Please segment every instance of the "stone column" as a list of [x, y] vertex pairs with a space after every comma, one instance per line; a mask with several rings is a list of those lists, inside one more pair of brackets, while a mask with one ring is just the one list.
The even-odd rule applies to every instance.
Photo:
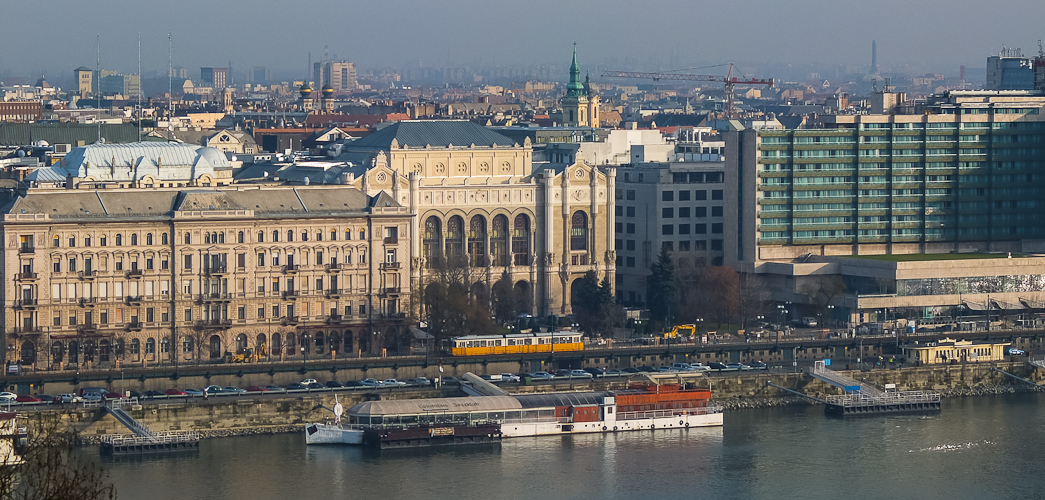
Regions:
[[615, 271], [615, 183], [616, 171], [615, 167], [605, 166], [606, 184], [606, 194], [607, 198], [606, 203], [606, 251], [605, 249], [607, 276], [608, 280], [611, 285], [611, 290], [615, 291], [615, 279], [612, 275]]

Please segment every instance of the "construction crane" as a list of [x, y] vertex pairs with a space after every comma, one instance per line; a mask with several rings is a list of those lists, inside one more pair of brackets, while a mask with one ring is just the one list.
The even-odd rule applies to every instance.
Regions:
[[743, 79], [732, 76], [734, 66], [731, 62], [726, 76], [710, 75], [699, 75], [672, 73], [648, 72], [604, 71], [602, 77], [651, 79], [655, 81], [664, 80], [698, 81], [719, 82], [724, 83], [724, 91], [726, 103], [725, 110], [727, 117], [736, 119], [734, 92], [735, 85], [766, 85], [771, 87], [775, 84], [773, 79]]

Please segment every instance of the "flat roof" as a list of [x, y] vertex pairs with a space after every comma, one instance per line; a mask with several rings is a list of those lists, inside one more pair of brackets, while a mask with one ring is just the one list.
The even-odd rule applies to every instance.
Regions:
[[[1010, 254], [1004, 253], [942, 253], [938, 254], [899, 254], [877, 255], [848, 255], [839, 257], [849, 258], [895, 262], [930, 261], [957, 260], [980, 259], [999, 259], [1008, 258]], [[1027, 255], [1012, 254], [1012, 258], [1018, 258], [1031, 257]]]
[[412, 415], [421, 414], [479, 412], [517, 410], [524, 408], [514, 396], [486, 396], [484, 397], [466, 397], [375, 401], [363, 402], [355, 405], [348, 409], [347, 414], [357, 416]]

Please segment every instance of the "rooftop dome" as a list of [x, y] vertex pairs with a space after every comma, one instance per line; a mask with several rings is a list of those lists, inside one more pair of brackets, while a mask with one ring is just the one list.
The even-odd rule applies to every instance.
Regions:
[[306, 81], [299, 89], [300, 94], [302, 98], [307, 98], [311, 96], [312, 90], [311, 86]]
[[322, 87], [321, 91], [324, 97], [331, 97], [334, 92], [334, 91], [333, 87], [328, 84]]

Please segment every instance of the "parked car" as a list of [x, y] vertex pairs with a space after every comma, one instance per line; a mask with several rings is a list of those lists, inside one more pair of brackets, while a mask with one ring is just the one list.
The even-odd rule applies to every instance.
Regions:
[[285, 389], [283, 387], [276, 385], [266, 385], [263, 389], [267, 392], [285, 392]]
[[657, 371], [655, 368], [648, 366], [642, 366], [638, 368], [639, 373], [640, 372], [653, 373]]
[[502, 382], [508, 382], [517, 383], [521, 381], [520, 376], [512, 373], [502, 373], [500, 374]]
[[411, 386], [423, 387], [432, 385], [432, 381], [426, 377], [417, 377], [406, 380], [406, 383]]
[[207, 395], [212, 396], [218, 395], [223, 393], [224, 389], [220, 386], [215, 385], [211, 385], [204, 388], [203, 391], [207, 393]]
[[640, 369], [636, 367], [629, 367], [622, 370], [623, 375], [624, 374], [634, 374], [641, 373]]
[[658, 367], [654, 368], [655, 372], [660, 373], [676, 372], [679, 371], [672, 368], [673, 367], [665, 366], [660, 366], [662, 367]]
[[243, 394], [247, 391], [238, 387], [232, 386], [225, 386], [227, 387], [223, 387], [223, 390], [228, 393], [238, 395]]
[[452, 376], [445, 376], [441, 378], [441, 385], [459, 385], [461, 381], [457, 378]]
[[103, 399], [120, 399], [124, 397], [123, 394], [113, 392], [109, 392], [107, 391], [102, 394]]
[[614, 377], [626, 375], [628, 373], [620, 369], [607, 369], [603, 375], [605, 377]]
[[184, 390], [184, 391], [188, 397], [202, 397], [204, 394], [202, 390], [193, 388], [191, 388]]
[[502, 382], [502, 378], [500, 374], [486, 374], [480, 376], [481, 379], [489, 382], [494, 383]]
[[725, 364], [718, 362], [712, 362], [708, 364], [711, 371], [728, 371], [733, 370]]
[[329, 388], [342, 388], [345, 386], [341, 383], [336, 381], [330, 380], [332, 381], [327, 381], [324, 385]]
[[389, 378], [382, 381], [382, 385], [386, 387], [404, 387], [407, 385], [406, 382], [399, 381], [393, 378]]
[[143, 393], [144, 398], [152, 398], [160, 396], [165, 396], [165, 393], [160, 391], [152, 390], [148, 390]]
[[14, 402], [19, 395], [13, 393], [7, 392], [0, 392], [0, 402]]
[[532, 380], [551, 380], [556, 377], [550, 373], [542, 371], [537, 371], [539, 372], [534, 372], [529, 375]]
[[342, 387], [349, 388], [353, 388], [364, 387], [363, 383], [360, 381], [348, 381], [342, 385], [344, 386]]
[[751, 369], [758, 370], [767, 370], [769, 366], [765, 363], [761, 361], [755, 361], [750, 364]]
[[320, 389], [318, 390], [327, 389], [324, 385], [317, 382], [315, 382], [307, 384], [306, 388], [310, 390], [315, 390]]
[[1025, 351], [1017, 348], [1010, 347], [1007, 351], [1008, 355], [1026, 355]]
[[742, 371], [751, 370], [752, 368], [748, 365], [741, 363], [730, 363], [726, 365], [728, 370], [737, 371]]
[[382, 384], [382, 382], [376, 379], [372, 378], [367, 378], [359, 381], [363, 387], [380, 387]]
[[289, 384], [286, 388], [287, 391], [294, 390], [304, 390], [309, 389], [304, 385], [300, 383], [291, 383], [293, 384]]
[[141, 392], [137, 391], [127, 391], [128, 397], [141, 399], [143, 398], [143, 394]]
[[302, 381], [301, 380], [301, 385], [306, 386], [313, 383], [317, 383], [319, 382], [315, 379], [306, 379]]
[[64, 403], [78, 403], [83, 401], [82, 397], [75, 394], [69, 393], [62, 393], [55, 396], [57, 402]]
[[[185, 396], [186, 392], [176, 388], [172, 388], [165, 391], [164, 391], [166, 395], [171, 396]], [[84, 399], [87, 399], [86, 395]]]
[[695, 372], [703, 372], [710, 371], [710, 367], [701, 363], [693, 363], [692, 362], [691, 367]]
[[102, 397], [101, 393], [90, 392], [83, 394], [82, 399], [85, 401], [101, 401]]
[[673, 363], [671, 367], [677, 371], [683, 372], [687, 372], [696, 371], [693, 366], [689, 363]]
[[79, 392], [81, 396], [85, 396], [89, 393], [94, 393], [100, 395], [108, 391], [104, 388], [100, 387], [84, 387]]
[[585, 368], [584, 371], [590, 374], [594, 377], [601, 377], [605, 375], [605, 371], [602, 370], [598, 368]]
[[269, 391], [266, 388], [254, 385], [252, 385], [245, 388], [246, 393], [247, 392], [265, 392]]
[[35, 403], [42, 402], [40, 398], [30, 395], [17, 395], [14, 402], [27, 403]]
[[593, 374], [581, 369], [575, 369], [570, 371], [570, 378], [593, 379]]
[[553, 374], [554, 378], [570, 378], [570, 376], [571, 370], [567, 369], [557, 369], [559, 370], [555, 370]]

